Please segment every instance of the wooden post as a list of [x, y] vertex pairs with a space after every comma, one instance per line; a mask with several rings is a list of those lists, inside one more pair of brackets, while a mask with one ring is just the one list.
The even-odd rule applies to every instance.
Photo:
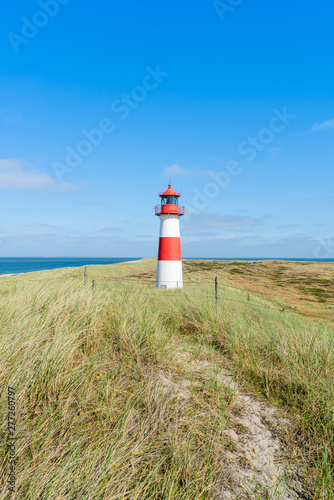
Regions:
[[249, 293], [248, 292], [248, 302], [250, 299]]
[[92, 280], [92, 292], [94, 295], [96, 288], [96, 280]]
[[215, 296], [217, 308], [218, 308], [219, 298], [219, 284], [218, 277], [215, 277]]
[[88, 270], [86, 265], [84, 272], [84, 281], [85, 285], [87, 283], [88, 271]]

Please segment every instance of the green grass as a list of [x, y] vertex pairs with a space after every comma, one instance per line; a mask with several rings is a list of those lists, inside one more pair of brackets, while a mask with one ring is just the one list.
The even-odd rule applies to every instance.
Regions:
[[232, 268], [230, 271], [231, 274], [243, 274], [245, 273], [237, 268]]
[[[152, 286], [128, 283], [99, 282], [94, 297], [89, 284], [83, 285], [82, 270], [69, 269], [21, 276], [0, 283], [1, 335], [0, 339], [1, 415], [7, 415], [7, 386], [15, 387], [16, 393], [18, 474], [16, 499], [211, 499], [221, 485], [229, 482], [226, 476], [228, 452], [234, 447], [223, 432], [232, 427], [233, 393], [218, 382], [218, 372], [227, 367], [247, 391], [253, 391], [261, 398], [281, 406], [282, 414], [291, 416], [292, 425], [281, 438], [286, 440], [289, 461], [302, 467], [304, 474], [304, 488], [315, 498], [333, 499], [334, 385], [334, 331], [328, 325], [313, 323], [287, 311], [283, 314], [256, 297], [249, 304], [242, 293], [228, 288], [221, 291], [218, 311], [214, 299], [214, 288], [206, 285], [190, 286], [181, 291], [158, 291]], [[1, 422], [1, 483], [5, 485], [7, 469], [7, 421]], [[95, 270], [101, 278], [117, 272], [124, 278], [130, 271], [121, 264]], [[0, 491], [0, 498], [5, 498], [5, 486]]]

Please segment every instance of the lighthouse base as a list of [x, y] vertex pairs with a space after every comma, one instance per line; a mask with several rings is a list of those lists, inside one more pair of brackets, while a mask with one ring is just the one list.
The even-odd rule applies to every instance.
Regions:
[[160, 261], [158, 260], [156, 280], [156, 288], [163, 289], [179, 289], [183, 288], [182, 265], [182, 261]]

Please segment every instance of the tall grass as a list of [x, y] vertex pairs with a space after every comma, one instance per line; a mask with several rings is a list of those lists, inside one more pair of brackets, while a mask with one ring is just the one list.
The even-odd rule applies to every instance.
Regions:
[[[71, 278], [59, 281], [55, 279], [50, 285], [30, 283], [26, 288], [0, 294], [1, 328], [0, 344], [1, 414], [6, 416], [7, 386], [16, 388], [18, 477], [15, 499], [190, 499], [213, 498], [227, 480], [227, 451], [234, 446], [226, 437], [225, 430], [233, 424], [229, 417], [230, 391], [217, 383], [217, 373], [224, 366], [229, 368], [238, 380], [291, 413], [293, 434], [286, 435], [291, 461], [300, 463], [309, 473], [307, 488], [317, 498], [333, 499], [333, 412], [334, 392], [333, 329], [306, 321], [295, 315], [265, 308], [259, 299], [251, 305], [238, 302], [240, 295], [232, 290], [222, 294], [218, 312], [210, 289], [201, 286], [174, 292], [160, 292], [148, 287], [143, 292], [138, 285], [104, 285], [93, 295], [90, 288]], [[1, 428], [2, 465], [1, 470], [2, 487], [0, 498], [6, 498], [7, 451], [7, 422], [3, 421]], [[200, 363], [209, 367], [201, 371]]]
[[[6, 393], [8, 385], [16, 389], [18, 478], [16, 498], [38, 499], [83, 498], [206, 498], [215, 485], [222, 466], [220, 459], [227, 440], [223, 438], [224, 421], [207, 408], [182, 408], [177, 398], [177, 388], [183, 376], [175, 374], [177, 366], [183, 372], [172, 347], [178, 336], [176, 328], [165, 327], [158, 305], [130, 289], [97, 292], [93, 298], [90, 289], [71, 280], [60, 286], [31, 286], [27, 289], [9, 294], [1, 300], [1, 373], [2, 381], [1, 414], [6, 415]], [[6, 422], [1, 425], [3, 461], [1, 470], [3, 483], [1, 498], [5, 497], [5, 484], [7, 443]], [[165, 374], [170, 383], [164, 385], [160, 374]]]
[[218, 315], [213, 313], [212, 301], [201, 301], [202, 290], [197, 290], [178, 308], [178, 317], [184, 331], [189, 332], [201, 342], [210, 343], [230, 361], [229, 366], [239, 381], [248, 382], [248, 386], [260, 391], [264, 397], [289, 410], [293, 421], [294, 436], [289, 436], [289, 453], [302, 463], [312, 477], [310, 489], [314, 490], [316, 498], [334, 499], [334, 483], [333, 478], [334, 460], [334, 331], [332, 327], [306, 321], [297, 315], [289, 312], [281, 313], [269, 307], [264, 308], [260, 301], [250, 304], [240, 304], [240, 295], [236, 292], [229, 292], [222, 297]]

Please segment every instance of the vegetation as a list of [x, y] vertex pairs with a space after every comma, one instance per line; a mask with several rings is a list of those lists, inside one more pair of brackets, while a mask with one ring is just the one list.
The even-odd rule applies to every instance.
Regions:
[[[1, 335], [0, 339], [1, 415], [7, 415], [7, 387], [16, 389], [16, 419], [18, 468], [16, 492], [10, 497], [16, 499], [184, 499], [218, 498], [223, 485], [233, 488], [228, 473], [233, 457], [234, 444], [227, 431], [247, 432], [233, 422], [235, 394], [222, 382], [218, 375], [226, 368], [249, 394], [278, 407], [291, 423], [277, 432], [286, 445], [287, 453], [285, 459], [302, 479], [304, 498], [333, 499], [334, 435], [334, 332], [330, 321], [314, 321], [288, 310], [281, 314], [283, 301], [253, 294], [248, 302], [245, 292], [223, 283], [218, 309], [214, 299], [213, 275], [208, 265], [196, 272], [196, 261], [185, 262], [189, 269], [189, 284], [183, 290], [162, 292], [154, 289], [153, 281], [154, 259], [148, 259], [139, 263], [89, 267], [89, 278], [98, 280], [95, 294], [83, 280], [83, 269], [64, 269], [2, 279], [0, 284]], [[8, 444], [7, 420], [2, 419], [1, 428], [2, 461], [0, 498], [6, 498], [6, 484]], [[233, 262], [229, 269], [236, 269], [237, 263]]]

